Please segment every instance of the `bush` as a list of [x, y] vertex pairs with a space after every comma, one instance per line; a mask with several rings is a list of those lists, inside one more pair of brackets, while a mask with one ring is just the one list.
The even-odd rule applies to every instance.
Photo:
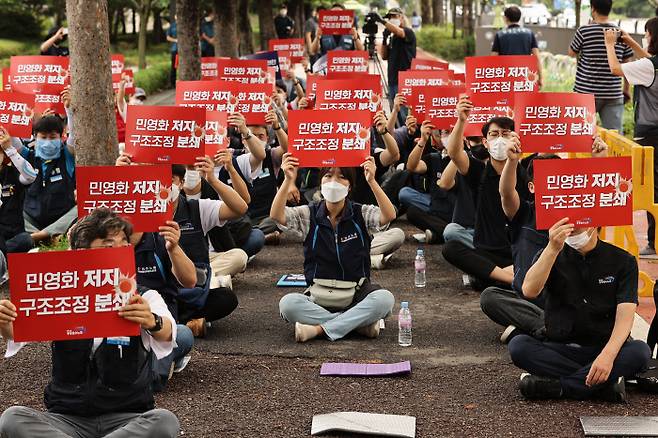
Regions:
[[147, 95], [149, 95], [163, 89], [169, 88], [170, 82], [170, 71], [171, 65], [169, 61], [162, 61], [150, 65], [144, 70], [136, 71], [134, 77], [136, 86], [144, 89]]
[[41, 33], [41, 26], [38, 20], [30, 10], [19, 2], [8, 0], [0, 0], [0, 27], [0, 37], [11, 38], [38, 39]]
[[475, 42], [474, 36], [463, 38], [460, 31], [457, 32], [457, 39], [452, 39], [452, 26], [441, 27], [424, 25], [420, 32], [416, 33], [418, 46], [431, 53], [439, 57], [448, 61], [462, 61], [465, 57], [474, 55]]
[[27, 55], [39, 55], [39, 43], [35, 41], [18, 41], [6, 39], [0, 39], [0, 67], [9, 67], [10, 63], [10, 56]]

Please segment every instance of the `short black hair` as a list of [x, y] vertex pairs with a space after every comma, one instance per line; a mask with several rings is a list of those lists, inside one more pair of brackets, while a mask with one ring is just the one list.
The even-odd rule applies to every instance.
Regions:
[[522, 13], [521, 12], [520, 8], [514, 5], [507, 7], [504, 11], [504, 16], [512, 23], [517, 23], [520, 21]]
[[33, 131], [36, 135], [38, 133], [43, 133], [48, 134], [53, 132], [57, 132], [60, 136], [63, 134], [64, 126], [63, 122], [61, 118], [55, 115], [52, 115], [40, 118], [33, 126]]
[[483, 137], [487, 137], [491, 125], [494, 124], [504, 129], [508, 129], [513, 132], [515, 127], [514, 122], [511, 118], [507, 117], [493, 117], [482, 127], [482, 131]]
[[536, 160], [557, 159], [562, 158], [558, 155], [554, 154], [549, 154], [547, 155], [537, 155], [531, 159], [526, 170], [526, 178], [527, 182], [534, 182], [534, 163]]
[[81, 249], [90, 248], [92, 242], [96, 239], [105, 239], [111, 233], [123, 231], [129, 239], [133, 231], [132, 224], [122, 217], [107, 208], [97, 208], [88, 215], [79, 220], [71, 229], [69, 235], [69, 242], [72, 249]]
[[591, 0], [591, 8], [599, 14], [605, 16], [609, 15], [612, 8], [612, 0]]
[[646, 22], [645, 27], [645, 32], [649, 32], [650, 36], [649, 46], [647, 50], [652, 56], [658, 54], [658, 17], [653, 17]]
[[[350, 167], [339, 167], [340, 171], [342, 174], [348, 181], [350, 185], [350, 190], [353, 190], [357, 181], [357, 177], [356, 168]], [[320, 168], [319, 179], [321, 181], [325, 175], [333, 168], [331, 167]]]
[[339, 3], [333, 3], [331, 7], [332, 9], [337, 7], [341, 9], [345, 10], [345, 6], [343, 4]]
[[172, 176], [177, 176], [182, 180], [184, 179], [186, 171], [186, 166], [179, 164], [173, 164], [172, 167]]

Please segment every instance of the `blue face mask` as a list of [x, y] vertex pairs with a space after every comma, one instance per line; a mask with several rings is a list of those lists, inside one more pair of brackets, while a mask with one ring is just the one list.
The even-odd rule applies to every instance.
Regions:
[[61, 139], [43, 139], [37, 138], [35, 148], [35, 155], [40, 158], [44, 160], [51, 160], [59, 158], [61, 151], [62, 142]]

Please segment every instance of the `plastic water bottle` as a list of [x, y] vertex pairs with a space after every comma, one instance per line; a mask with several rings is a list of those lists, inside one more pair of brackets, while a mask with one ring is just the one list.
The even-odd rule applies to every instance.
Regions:
[[401, 302], [401, 308], [399, 314], [398, 320], [399, 330], [399, 337], [398, 341], [400, 346], [407, 347], [412, 345], [412, 316], [409, 307], [408, 302], [404, 301], [405, 302]]
[[415, 287], [420, 288], [424, 288], [426, 285], [426, 263], [424, 255], [424, 251], [418, 248], [414, 263], [415, 269]]

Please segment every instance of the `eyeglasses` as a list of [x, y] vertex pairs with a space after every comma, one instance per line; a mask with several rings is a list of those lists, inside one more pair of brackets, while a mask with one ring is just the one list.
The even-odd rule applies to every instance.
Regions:
[[513, 131], [509, 130], [505, 130], [499, 131], [497, 130], [493, 130], [488, 132], [487, 137], [490, 138], [497, 138], [501, 136], [504, 138], [510, 138]]

